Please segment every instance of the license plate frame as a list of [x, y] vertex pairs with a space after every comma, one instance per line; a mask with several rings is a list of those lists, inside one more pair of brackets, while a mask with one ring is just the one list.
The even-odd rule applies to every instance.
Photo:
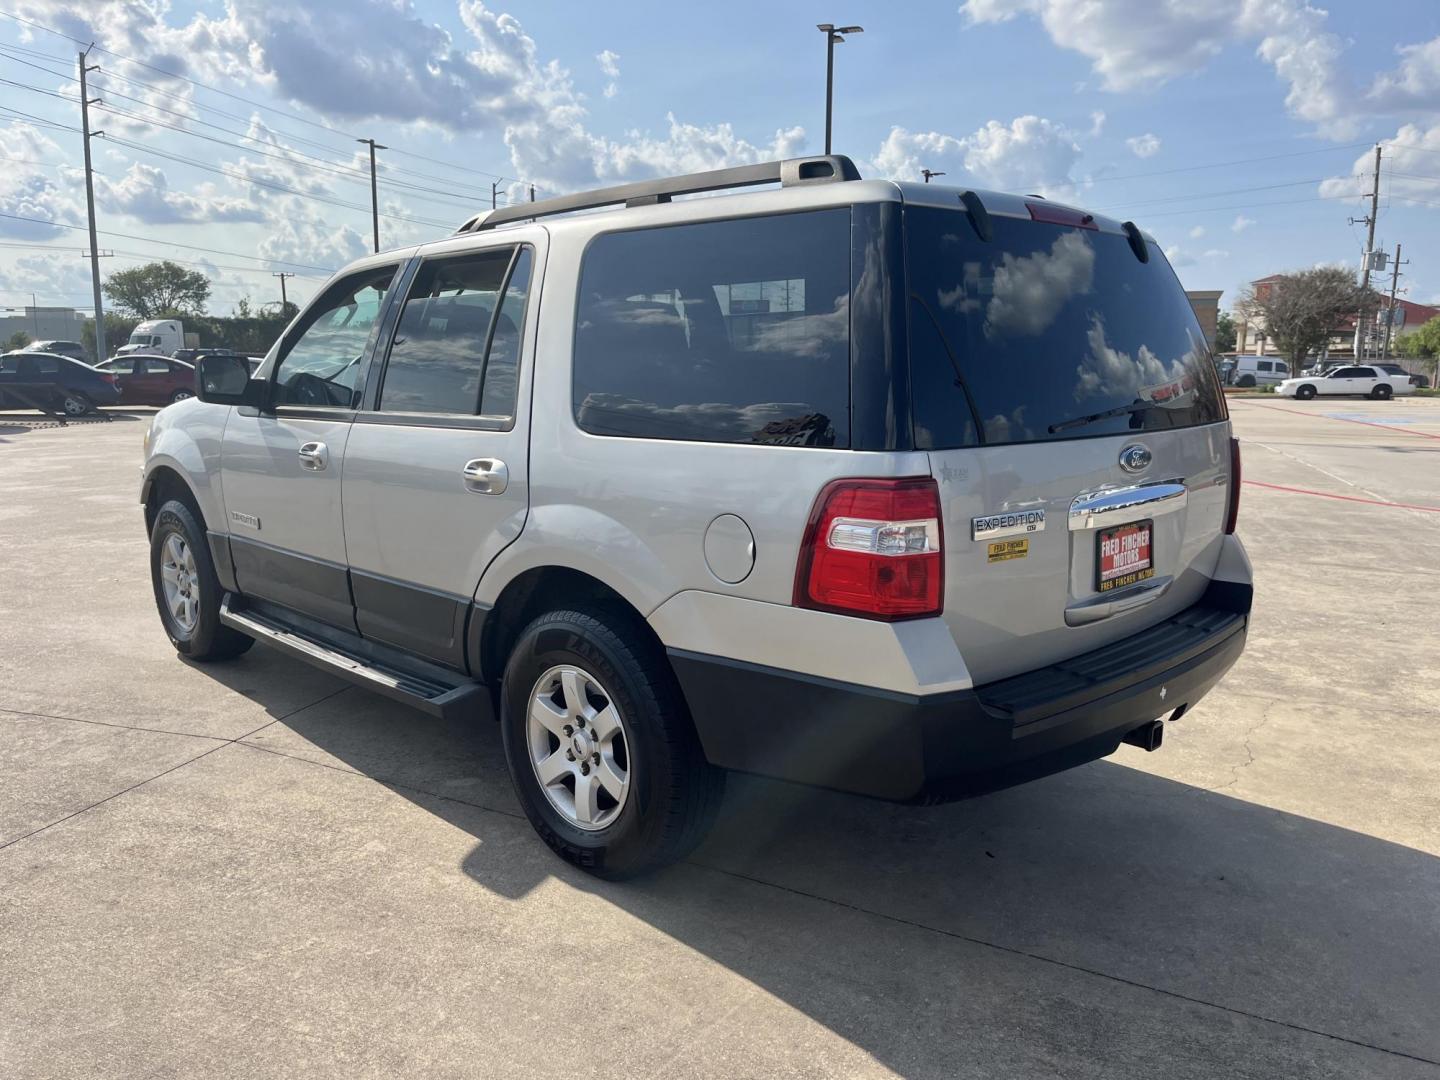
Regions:
[[[1155, 576], [1155, 549], [1153, 519], [1146, 519], [1100, 529], [1096, 532], [1095, 559], [1095, 588], [1098, 593], [1112, 592], [1138, 583]], [[1125, 544], [1125, 537], [1142, 535], [1144, 539], [1135, 542], [1133, 549]], [[1115, 548], [1107, 553], [1107, 541], [1116, 540]]]

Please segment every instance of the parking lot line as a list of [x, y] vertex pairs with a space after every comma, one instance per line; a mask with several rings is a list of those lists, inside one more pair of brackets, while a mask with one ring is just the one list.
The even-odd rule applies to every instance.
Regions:
[[1440, 440], [1440, 434], [1402, 429], [1397, 430], [1397, 425], [1389, 424], [1319, 413], [1313, 413], [1301, 410], [1266, 404], [1250, 403], [1254, 407], [1308, 417], [1325, 419], [1374, 427], [1399, 434], [1412, 435], [1433, 440]]
[[1386, 500], [1364, 498], [1264, 482], [1246, 479], [1241, 482], [1245, 485], [1290, 493], [1302, 494], [1350, 502], [1435, 513], [1440, 513], [1440, 507], [1394, 502]]

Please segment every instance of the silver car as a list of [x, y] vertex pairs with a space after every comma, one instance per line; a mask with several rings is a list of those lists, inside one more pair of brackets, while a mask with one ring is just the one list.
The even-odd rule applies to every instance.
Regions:
[[142, 492], [159, 616], [178, 652], [196, 661], [238, 655], [258, 640], [435, 715], [495, 715], [518, 798], [543, 840], [565, 859], [603, 877], [628, 877], [685, 855], [717, 814], [728, 769], [895, 800], [946, 799], [984, 792], [1108, 755], [1122, 742], [1158, 748], [1164, 721], [1188, 712], [1241, 655], [1251, 602], [1251, 568], [1235, 531], [1240, 463], [1213, 363], [1184, 293], [1156, 243], [1134, 226], [1037, 198], [860, 179], [848, 158], [821, 156], [637, 184], [489, 211], [440, 242], [363, 258], [334, 277], [286, 331], [254, 376], [238, 356], [202, 359], [197, 399], [161, 411], [148, 437]]

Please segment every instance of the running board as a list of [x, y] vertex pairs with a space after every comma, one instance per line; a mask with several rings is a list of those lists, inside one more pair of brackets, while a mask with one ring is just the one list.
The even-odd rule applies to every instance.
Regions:
[[452, 680], [442, 680], [430, 672], [421, 674], [374, 661], [305, 635], [296, 628], [255, 610], [235, 610], [231, 605], [231, 597], [228, 593], [222, 601], [219, 615], [221, 623], [253, 638], [259, 643], [274, 647], [363, 688], [446, 720], [488, 715], [490, 708], [489, 694], [484, 686], [457, 674]]

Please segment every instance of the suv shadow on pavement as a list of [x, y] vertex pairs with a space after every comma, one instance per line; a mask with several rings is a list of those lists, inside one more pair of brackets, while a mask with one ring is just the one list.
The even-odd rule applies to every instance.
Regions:
[[[1376, 1076], [1440, 1060], [1440, 1035], [1433, 1023], [1440, 976], [1427, 958], [1440, 954], [1440, 859], [1409, 848], [1104, 761], [994, 795], [939, 807], [906, 807], [732, 774], [721, 824], [690, 860], [670, 870], [623, 884], [601, 882], [561, 862], [536, 840], [511, 791], [496, 728], [442, 722], [353, 689], [294, 715], [249, 740], [256, 747], [359, 772], [476, 838], [462, 869], [480, 887], [520, 899], [552, 877], [614, 905], [790, 1005], [905, 1075], [955, 1075], [971, 1059], [982, 1075], [1027, 1075], [1089, 1061], [1096, 1075], [1148, 1075], [1142, 1060], [1203, 1063], [1205, 1075], [1326, 1075], [1335, 1064]], [[705, 1008], [694, 1001], [674, 1004], [679, 1015]], [[616, 976], [644, 984], [645, 971]]]

